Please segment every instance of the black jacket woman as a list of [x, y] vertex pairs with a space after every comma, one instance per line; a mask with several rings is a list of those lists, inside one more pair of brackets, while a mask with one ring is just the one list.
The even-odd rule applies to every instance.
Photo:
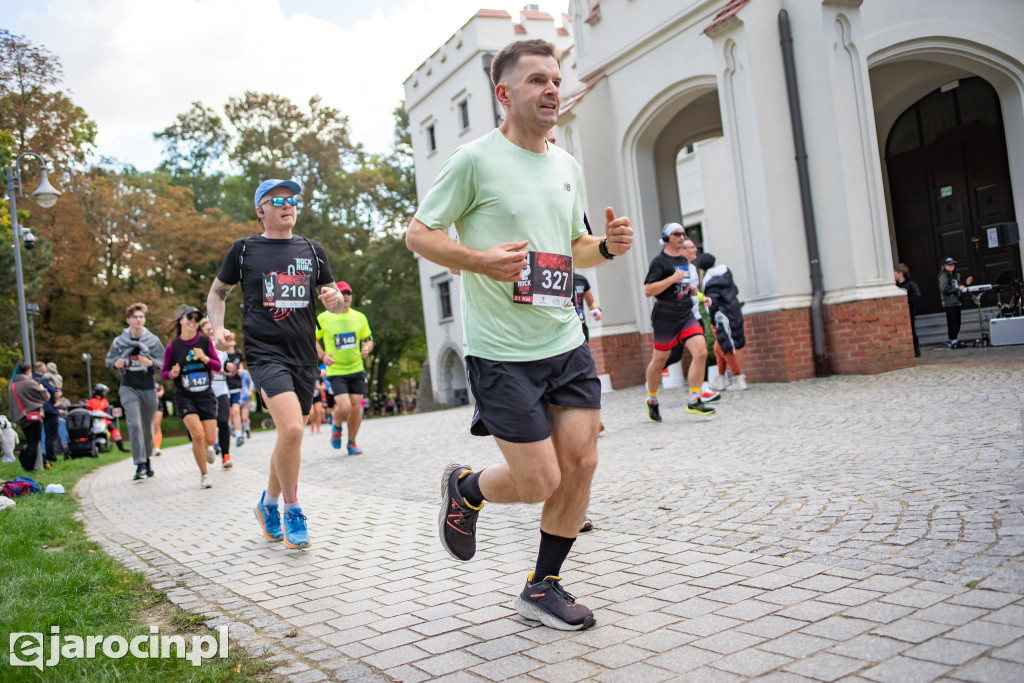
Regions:
[[[938, 284], [942, 306], [946, 314], [947, 322], [948, 344], [949, 348], [959, 348], [958, 336], [961, 325], [961, 309], [962, 305], [961, 296], [966, 287], [960, 284], [956, 271], [956, 261], [948, 256], [943, 262], [938, 277]], [[967, 277], [965, 281], [966, 285], [970, 285], [974, 277]]]

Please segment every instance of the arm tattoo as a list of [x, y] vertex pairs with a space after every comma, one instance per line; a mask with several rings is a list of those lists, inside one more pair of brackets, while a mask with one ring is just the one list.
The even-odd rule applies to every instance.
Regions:
[[225, 310], [225, 301], [232, 290], [234, 286], [223, 283], [219, 279], [215, 279], [208, 295], [207, 302], [207, 310], [210, 321], [213, 328], [223, 327]]

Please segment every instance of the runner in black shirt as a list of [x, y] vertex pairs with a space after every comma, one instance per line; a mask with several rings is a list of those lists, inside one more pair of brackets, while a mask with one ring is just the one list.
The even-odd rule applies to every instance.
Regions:
[[[315, 346], [316, 297], [332, 312], [342, 312], [342, 300], [321, 245], [293, 233], [302, 186], [290, 180], [265, 180], [256, 190], [254, 202], [264, 233], [235, 242], [229, 250], [208, 295], [207, 306], [217, 348], [228, 349], [224, 321], [225, 301], [237, 282], [241, 282], [244, 300], [243, 330], [248, 369], [276, 424], [277, 440], [271, 459], [268, 484], [255, 510], [263, 535], [270, 540], [281, 540], [290, 548], [304, 548], [310, 545], [305, 519], [298, 501], [297, 487], [301, 460], [301, 442], [320, 362]], [[283, 530], [277, 504], [281, 495], [285, 497]]]
[[[670, 356], [676, 351], [675, 359], [682, 358], [681, 345], [690, 352], [692, 359], [688, 374], [690, 398], [685, 411], [689, 414], [712, 416], [716, 410], [705, 405], [701, 399], [702, 383], [707, 353], [707, 349], [701, 322], [693, 317], [693, 295], [698, 295], [697, 283], [692, 280], [688, 260], [684, 253], [689, 253], [694, 244], [687, 238], [684, 227], [677, 223], [667, 223], [662, 230], [662, 243], [666, 247], [652, 259], [645, 281], [644, 289], [645, 295], [656, 299], [651, 316], [653, 349], [651, 360], [646, 371], [648, 394], [646, 405], [649, 421], [661, 422], [658, 396], [662, 371], [670, 361]], [[695, 248], [691, 254], [696, 257]]]

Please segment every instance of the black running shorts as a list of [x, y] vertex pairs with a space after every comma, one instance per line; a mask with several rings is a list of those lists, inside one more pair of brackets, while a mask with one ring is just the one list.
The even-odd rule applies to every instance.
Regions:
[[191, 414], [196, 414], [201, 421], [216, 420], [218, 415], [218, 408], [217, 399], [211, 390], [193, 393], [183, 388], [175, 387], [174, 396], [174, 406], [177, 414], [181, 419]]
[[352, 373], [354, 374], [328, 376], [334, 396], [339, 396], [345, 394], [365, 396], [367, 392], [367, 381], [365, 372]]
[[494, 361], [472, 356], [466, 357], [468, 379], [476, 403], [470, 430], [473, 435], [481, 436], [492, 435], [503, 440], [516, 443], [530, 443], [547, 439], [551, 434], [550, 406], [601, 409], [601, 386], [588, 345], [585, 343], [573, 350], [550, 358], [524, 362]]
[[269, 363], [250, 364], [248, 368], [256, 388], [263, 391], [270, 398], [283, 393], [291, 392], [296, 394], [303, 415], [309, 415], [312, 403], [312, 398], [319, 373], [317, 366], [304, 367], [287, 365], [282, 363]]

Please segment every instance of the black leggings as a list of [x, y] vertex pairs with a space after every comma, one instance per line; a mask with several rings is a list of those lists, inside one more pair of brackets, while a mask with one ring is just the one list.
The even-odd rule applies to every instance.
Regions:
[[948, 338], [949, 341], [957, 341], [961, 325], [961, 307], [957, 306], [944, 309], [946, 314]]
[[217, 402], [218, 408], [217, 413], [218, 441], [220, 446], [221, 454], [226, 455], [230, 454], [231, 434], [229, 421], [230, 409], [230, 399], [229, 395], [217, 396]]
[[37, 421], [33, 422], [23, 421], [21, 425], [25, 438], [24, 444], [19, 456], [20, 463], [26, 471], [35, 471], [37, 459], [40, 453], [43, 428], [42, 421]]

